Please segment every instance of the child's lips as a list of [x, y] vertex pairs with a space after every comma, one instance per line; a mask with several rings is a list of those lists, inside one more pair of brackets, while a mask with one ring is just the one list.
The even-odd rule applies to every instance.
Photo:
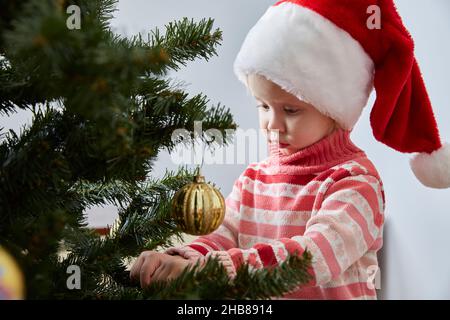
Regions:
[[269, 141], [269, 143], [273, 144], [278, 145], [279, 148], [286, 148], [290, 146], [290, 144], [280, 142], [274, 141]]

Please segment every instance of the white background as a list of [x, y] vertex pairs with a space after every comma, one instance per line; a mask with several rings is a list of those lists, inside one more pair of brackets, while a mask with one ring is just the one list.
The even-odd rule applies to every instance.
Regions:
[[[450, 299], [450, 190], [438, 190], [425, 188], [416, 180], [409, 167], [409, 155], [399, 153], [376, 141], [373, 137], [369, 122], [369, 113], [374, 100], [373, 95], [351, 136], [354, 143], [364, 150], [377, 167], [384, 184], [386, 196], [386, 220], [384, 246], [380, 255], [382, 280], [380, 298], [385, 299]], [[214, 105], [220, 102], [230, 108], [239, 127], [243, 129], [257, 128], [257, 116], [254, 100], [234, 76], [232, 68], [234, 59], [247, 32], [274, 1], [262, 0], [229, 0], [225, 1], [207, 0], [176, 1], [172, 0], [120, 0], [112, 27], [121, 34], [130, 36], [140, 32], [145, 34], [156, 26], [161, 27], [166, 23], [186, 16], [197, 20], [207, 17], [215, 18], [215, 26], [223, 31], [223, 45], [218, 49], [219, 56], [212, 58], [209, 62], [197, 61], [172, 76], [187, 83], [186, 91], [192, 94], [204, 92]], [[443, 140], [450, 141], [450, 99], [448, 87], [448, 77], [450, 73], [450, 33], [450, 2], [446, 0], [396, 0], [397, 7], [416, 44], [416, 57], [419, 62]], [[208, 181], [214, 182], [225, 196], [231, 191], [232, 184], [246, 166], [245, 164], [205, 165], [202, 170]], [[94, 208], [88, 212], [91, 226], [104, 226], [113, 222], [116, 212], [115, 207]], [[0, 126], [17, 130], [29, 120], [29, 114], [21, 112], [9, 118], [0, 119]], [[156, 163], [154, 176], [161, 176], [166, 168], [173, 170], [177, 167], [165, 152]]]

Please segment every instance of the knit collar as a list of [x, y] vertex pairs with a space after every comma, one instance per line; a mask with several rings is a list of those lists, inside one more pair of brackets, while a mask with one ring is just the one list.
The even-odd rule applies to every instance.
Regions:
[[269, 156], [265, 162], [267, 165], [266, 169], [270, 168], [274, 168], [277, 173], [299, 174], [302, 173], [317, 173], [328, 169], [336, 165], [361, 156], [365, 156], [364, 151], [358, 148], [350, 139], [350, 131], [342, 129], [335, 129], [331, 134], [319, 141], [290, 155], [283, 155], [278, 148], [269, 147]]

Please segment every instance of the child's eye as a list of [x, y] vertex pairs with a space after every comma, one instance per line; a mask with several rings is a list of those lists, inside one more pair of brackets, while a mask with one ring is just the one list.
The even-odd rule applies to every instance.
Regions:
[[287, 113], [291, 115], [296, 114], [300, 112], [300, 109], [290, 109], [286, 108], [285, 111]]
[[258, 105], [255, 107], [259, 108], [263, 108], [262, 109], [267, 111], [268, 109], [269, 111], [269, 107], [266, 105], [260, 104], [262, 105]]
[[[301, 112], [301, 109], [295, 109], [285, 108], [284, 110], [287, 114], [292, 115], [293, 115], [297, 114]], [[263, 109], [265, 111], [271, 110], [270, 109], [270, 107], [266, 105], [262, 104], [258, 105], [255, 107]]]

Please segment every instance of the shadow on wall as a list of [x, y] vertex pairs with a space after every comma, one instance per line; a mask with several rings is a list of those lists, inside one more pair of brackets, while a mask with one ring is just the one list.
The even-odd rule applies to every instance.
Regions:
[[387, 240], [388, 236], [388, 224], [389, 220], [387, 216], [385, 216], [385, 219], [383, 229], [383, 246], [378, 253], [378, 262], [380, 270], [380, 277], [381, 279], [380, 288], [377, 292], [377, 296], [379, 300], [386, 300], [386, 296], [387, 280], [388, 276], [384, 273], [387, 269], [386, 260], [386, 253], [387, 249], [386, 246], [388, 242]]
[[404, 299], [421, 299], [415, 292], [420, 284], [416, 283], [421, 279], [411, 279], [411, 272], [416, 275], [418, 271], [414, 272], [405, 257], [414, 256], [407, 244], [405, 244], [403, 239], [396, 232], [394, 223], [386, 216], [383, 235], [383, 247], [378, 253], [379, 265], [381, 273], [381, 289], [377, 291], [379, 300]]

